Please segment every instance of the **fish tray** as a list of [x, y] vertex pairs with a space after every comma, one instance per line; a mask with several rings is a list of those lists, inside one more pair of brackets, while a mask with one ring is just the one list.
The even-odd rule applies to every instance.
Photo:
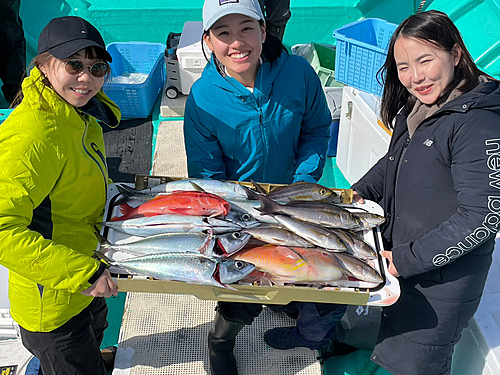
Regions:
[[[355, 305], [385, 306], [393, 304], [399, 297], [400, 291], [398, 280], [387, 272], [386, 263], [380, 255], [373, 265], [383, 277], [383, 282], [378, 284], [361, 281], [354, 281], [340, 280], [333, 282], [331, 286], [319, 287], [293, 285], [277, 286], [263, 286], [247, 284], [230, 284], [235, 290], [207, 285], [193, 284], [177, 281], [156, 280], [150, 277], [123, 274], [117, 269], [111, 266], [110, 271], [116, 278], [119, 291], [126, 292], [157, 293], [192, 295], [202, 300], [209, 300], [282, 305], [294, 301], [332, 303]], [[104, 217], [106, 221], [115, 216], [120, 216], [119, 208], [113, 203], [122, 196], [114, 183], [108, 186], [108, 196]], [[142, 238], [125, 234], [109, 228], [103, 227], [100, 233], [112, 243], [119, 243], [137, 240]], [[135, 188], [140, 189], [169, 181], [179, 179], [159, 176], [137, 176]], [[383, 250], [381, 236], [379, 228], [364, 231], [364, 238], [378, 253]], [[367, 201], [362, 207], [371, 212], [381, 214], [383, 210], [375, 203]], [[353, 193], [347, 189], [334, 189], [342, 191], [341, 199], [351, 202]], [[114, 260], [121, 260], [128, 256], [118, 252], [110, 251], [107, 256]], [[261, 184], [267, 192], [281, 185], [267, 184]], [[127, 183], [117, 183], [121, 185], [135, 186]]]

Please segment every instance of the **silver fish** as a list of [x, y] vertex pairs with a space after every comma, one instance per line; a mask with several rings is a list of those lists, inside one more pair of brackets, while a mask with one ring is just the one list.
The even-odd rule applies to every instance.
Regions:
[[252, 272], [255, 267], [253, 264], [238, 260], [216, 258], [194, 253], [165, 253], [136, 257], [118, 261], [113, 261], [105, 257], [100, 252], [96, 252], [98, 257], [103, 258], [109, 264], [125, 271], [131, 274], [137, 275], [148, 276], [163, 280], [182, 281], [188, 283], [211, 285], [233, 289], [226, 285], [234, 283], [242, 279]]
[[347, 230], [332, 228], [330, 230], [337, 234], [341, 241], [345, 244], [347, 248], [347, 252], [362, 260], [373, 259], [377, 259], [377, 254], [373, 248], [369, 244], [359, 237], [353, 232]]
[[274, 226], [265, 226], [267, 227], [259, 226], [261, 227], [249, 228], [243, 229], [242, 232], [246, 233], [259, 240], [266, 243], [274, 245], [278, 245], [290, 247], [315, 247], [310, 242], [296, 234], [286, 229], [280, 227]]
[[333, 204], [325, 202], [315, 202], [293, 201], [286, 204], [281, 204], [263, 196], [259, 196], [259, 199], [262, 203], [260, 210], [263, 215], [270, 214], [283, 214], [288, 215], [300, 220], [333, 228], [353, 229], [363, 227], [360, 219], [354, 214], [343, 208]]
[[[229, 212], [222, 220], [235, 224], [242, 228], [250, 228], [258, 226], [262, 223], [254, 217], [254, 216], [247, 212], [243, 210], [239, 210], [233, 207]], [[217, 220], [212, 220], [212, 223], [216, 224]]]
[[386, 221], [385, 217], [383, 216], [367, 212], [355, 212], [354, 214], [360, 219], [362, 224], [362, 228], [360, 229], [368, 229], [373, 228], [380, 225]]
[[234, 253], [238, 251], [244, 247], [248, 243], [251, 238], [250, 234], [239, 232], [234, 232], [221, 235], [217, 235], [217, 242], [218, 246], [223, 253], [223, 255], [229, 255]]
[[[340, 197], [335, 191], [319, 184], [306, 182], [298, 182], [287, 186], [278, 187], [265, 195], [269, 198], [280, 203], [285, 203], [296, 200], [305, 201], [319, 201], [330, 202], [339, 201]], [[252, 181], [257, 190], [258, 185], [258, 184]], [[259, 189], [259, 192], [263, 190]]]
[[262, 215], [259, 209], [262, 203], [258, 200], [250, 199], [226, 199], [231, 205], [231, 210], [242, 211], [247, 213], [251, 215], [260, 222], [276, 224], [276, 220], [270, 215]]
[[337, 235], [330, 230], [321, 226], [294, 219], [284, 215], [273, 215], [278, 222], [291, 231], [315, 245], [333, 251], [346, 251], [347, 249]]
[[234, 232], [215, 236], [199, 232], [201, 233], [169, 233], [156, 235], [143, 238], [139, 240], [128, 242], [124, 242], [117, 244], [112, 244], [103, 237], [97, 234], [101, 246], [107, 250], [112, 250], [138, 256], [157, 253], [172, 252], [193, 252], [211, 256], [226, 256], [239, 250], [247, 244], [251, 237], [250, 235], [239, 232]]
[[118, 189], [125, 199], [131, 198], [139, 200], [149, 200], [155, 196], [169, 194], [175, 191], [183, 190], [186, 191], [194, 191], [200, 188], [204, 191], [210, 193], [215, 194], [223, 198], [233, 198], [246, 199], [247, 197], [246, 190], [240, 185], [232, 182], [208, 179], [184, 179], [180, 180], [172, 181], [162, 184], [141, 190], [137, 190], [126, 185], [117, 185]]
[[382, 283], [383, 279], [379, 272], [365, 262], [347, 253], [332, 253], [339, 261], [340, 266], [345, 270], [346, 275], [353, 277], [359, 280], [364, 281], [376, 283]]
[[107, 250], [112, 250], [136, 256], [141, 256], [161, 253], [174, 252], [188, 252], [214, 256], [213, 250], [215, 243], [215, 238], [211, 235], [207, 235], [203, 233], [166, 233], [147, 237], [134, 241], [116, 244], [112, 244], [103, 237], [98, 236], [101, 247]]
[[220, 217], [212, 217], [180, 215], [173, 214], [169, 215], [160, 215], [130, 219], [121, 221], [111, 221], [100, 223], [119, 232], [137, 236], [148, 236], [166, 233], [198, 233], [210, 230], [215, 234], [238, 231], [247, 226], [247, 223], [252, 226], [259, 225], [259, 221], [238, 221], [238, 214], [232, 215], [230, 210], [230, 221]]

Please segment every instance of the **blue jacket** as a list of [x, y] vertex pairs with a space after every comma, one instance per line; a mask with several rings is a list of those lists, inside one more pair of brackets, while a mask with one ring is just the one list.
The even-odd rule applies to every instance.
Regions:
[[206, 66], [201, 77], [193, 85], [185, 107], [184, 132], [189, 176], [225, 180], [255, 181], [270, 183], [290, 183], [300, 181], [316, 182], [322, 175], [332, 119], [319, 78], [308, 62], [304, 58], [284, 53], [274, 63], [264, 62], [258, 71], [253, 93], [232, 77], [223, 77], [217, 70], [212, 58]]
[[394, 264], [400, 275], [401, 297], [395, 304], [384, 309], [378, 342], [371, 359], [395, 375], [418, 375], [441, 374], [449, 367], [453, 348], [459, 339], [462, 331], [478, 307], [490, 265], [495, 236], [500, 226], [500, 82], [493, 81], [480, 84], [474, 89], [445, 104], [442, 108], [422, 122], [410, 140], [405, 116], [398, 115], [388, 153], [358, 182], [351, 187], [365, 198], [380, 202], [384, 209], [387, 220], [383, 227], [385, 248], [392, 251]]

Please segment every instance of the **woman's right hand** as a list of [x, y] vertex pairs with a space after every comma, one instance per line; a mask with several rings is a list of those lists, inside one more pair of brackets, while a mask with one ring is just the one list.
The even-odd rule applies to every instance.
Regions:
[[360, 204], [364, 204], [364, 199], [355, 191], [353, 191], [353, 201]]
[[112, 296], [112, 295], [116, 296], [118, 293], [117, 285], [113, 280], [108, 270], [105, 270], [102, 274], [90, 287], [80, 293], [84, 294], [83, 295], [95, 297], [103, 297], [108, 298]]

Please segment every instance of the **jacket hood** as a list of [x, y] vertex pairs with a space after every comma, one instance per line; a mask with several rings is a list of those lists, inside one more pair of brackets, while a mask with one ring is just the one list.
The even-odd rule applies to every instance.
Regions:
[[[24, 97], [23, 101], [26, 101], [30, 107], [37, 109], [46, 111], [50, 109], [58, 113], [65, 112], [72, 109], [76, 109], [75, 114], [79, 112], [87, 113], [79, 108], [73, 107], [64, 100], [50, 87], [45, 86], [42, 82], [43, 77], [39, 69], [35, 66], [31, 71], [29, 76], [25, 78], [22, 84], [22, 88]], [[119, 123], [121, 118], [121, 113], [119, 108], [101, 89], [94, 97], [107, 108], [105, 111], [107, 116], [93, 117], [112, 128], [116, 127]], [[67, 116], [72, 116], [68, 112]]]
[[[202, 79], [205, 79], [224, 90], [235, 93], [239, 96], [246, 96], [253, 94], [234, 78], [229, 76], [225, 77], [222, 76], [217, 69], [213, 53], [202, 74]], [[286, 52], [282, 51], [281, 57], [275, 61], [271, 62], [267, 61], [263, 62], [259, 68], [256, 79], [255, 80], [254, 89], [259, 91], [266, 96], [270, 95], [274, 81], [281, 67], [285, 62], [288, 56]], [[267, 77], [264, 81], [263, 77]]]

